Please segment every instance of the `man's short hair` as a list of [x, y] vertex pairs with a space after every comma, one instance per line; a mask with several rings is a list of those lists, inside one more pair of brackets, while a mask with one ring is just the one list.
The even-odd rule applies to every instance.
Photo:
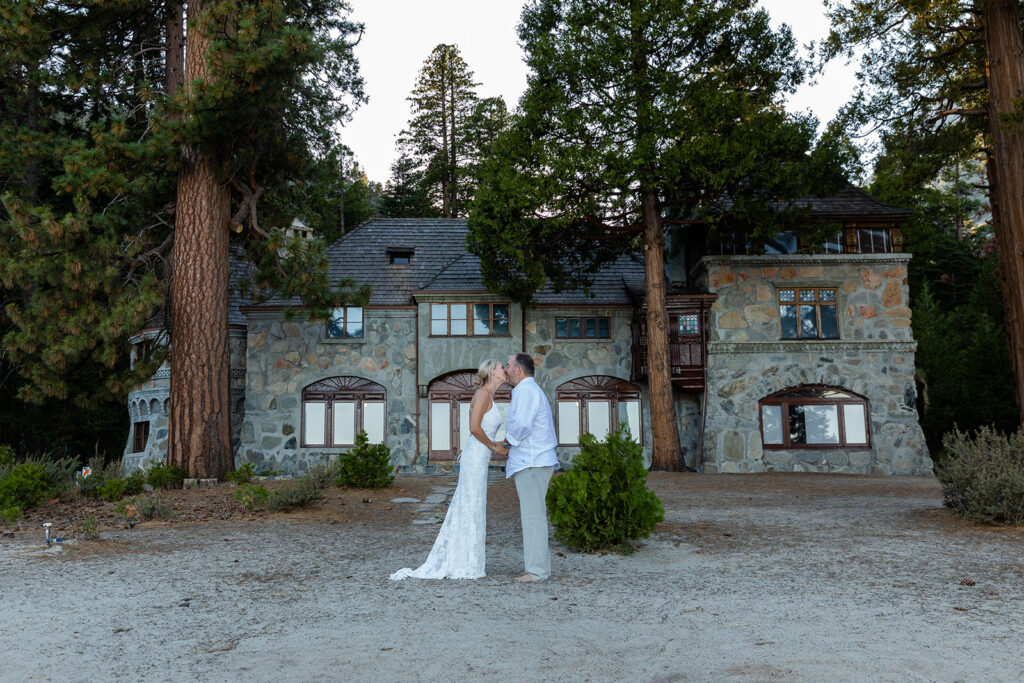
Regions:
[[533, 358], [531, 355], [524, 353], [517, 353], [515, 356], [515, 361], [524, 371], [527, 376], [534, 376], [535, 366]]

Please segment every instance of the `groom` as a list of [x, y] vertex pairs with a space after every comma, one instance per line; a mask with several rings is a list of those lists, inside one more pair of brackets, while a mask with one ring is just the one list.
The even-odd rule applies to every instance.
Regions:
[[550, 573], [550, 554], [548, 544], [548, 527], [545, 498], [549, 482], [554, 471], [559, 465], [555, 452], [557, 441], [550, 404], [546, 396], [534, 379], [534, 361], [528, 353], [518, 353], [509, 357], [506, 369], [508, 380], [514, 387], [507, 419], [504, 446], [509, 450], [505, 476], [514, 478], [520, 505], [525, 567], [526, 572], [515, 580], [522, 582], [545, 581]]

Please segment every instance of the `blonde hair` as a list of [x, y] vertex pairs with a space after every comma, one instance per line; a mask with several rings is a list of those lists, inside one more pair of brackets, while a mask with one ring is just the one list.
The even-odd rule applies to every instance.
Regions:
[[494, 359], [487, 359], [480, 364], [476, 375], [474, 378], [474, 387], [482, 387], [488, 381], [491, 371], [497, 366], [501, 366], [501, 361]]

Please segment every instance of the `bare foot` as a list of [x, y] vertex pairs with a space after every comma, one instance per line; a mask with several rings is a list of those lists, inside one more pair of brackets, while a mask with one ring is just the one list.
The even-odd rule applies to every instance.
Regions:
[[532, 574], [526, 573], [521, 576], [515, 578], [515, 582], [536, 582], [537, 580]]

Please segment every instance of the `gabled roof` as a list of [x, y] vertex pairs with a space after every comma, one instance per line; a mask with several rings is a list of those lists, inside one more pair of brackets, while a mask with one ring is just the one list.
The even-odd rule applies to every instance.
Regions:
[[901, 218], [912, 214], [911, 210], [882, 202], [876, 199], [863, 190], [852, 185], [848, 185], [832, 196], [825, 197], [807, 196], [794, 200], [794, 204], [801, 206], [810, 205], [810, 215], [821, 217], [856, 217], [867, 219], [874, 217], [893, 218]]
[[[418, 290], [432, 280], [447, 266], [465, 254], [466, 221], [462, 219], [401, 219], [375, 218], [364, 223], [342, 237], [327, 249], [330, 278], [333, 284], [344, 278], [371, 285], [373, 289], [369, 305], [408, 305], [412, 303], [411, 292]], [[413, 254], [409, 264], [393, 265], [389, 264], [389, 250], [411, 250]]]
[[[643, 292], [644, 275], [643, 264], [627, 255], [614, 262], [594, 275], [590, 291], [593, 296], [588, 296], [582, 289], [566, 290], [558, 293], [550, 286], [538, 292], [535, 297], [536, 304], [579, 305], [584, 304], [629, 305], [633, 303], [629, 290], [637, 286]], [[418, 292], [480, 292], [487, 291], [480, 274], [480, 261], [475, 255], [464, 253], [445, 267]]]
[[[329, 274], [332, 284], [348, 278], [356, 282], [369, 284], [373, 290], [368, 306], [414, 305], [414, 292], [487, 292], [481, 278], [479, 259], [466, 251], [466, 219], [449, 219], [427, 218], [405, 219], [373, 218], [335, 241], [327, 250]], [[537, 303], [627, 305], [633, 303], [626, 286], [630, 283], [643, 283], [643, 265], [629, 258], [624, 258], [596, 274], [589, 298], [581, 289], [556, 293], [549, 288], [537, 294]], [[410, 264], [391, 265], [389, 254], [396, 251], [413, 251]], [[276, 307], [300, 305], [300, 301], [273, 297], [258, 306]]]

